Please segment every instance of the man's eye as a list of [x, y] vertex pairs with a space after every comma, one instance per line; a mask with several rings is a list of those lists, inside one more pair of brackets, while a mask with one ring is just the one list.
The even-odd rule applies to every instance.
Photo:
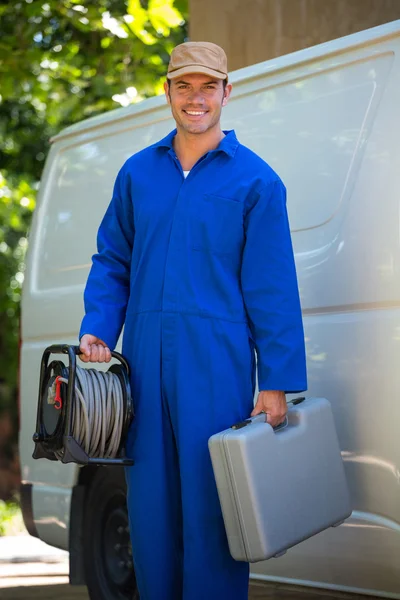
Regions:
[[178, 89], [185, 89], [188, 87], [185, 85], [182, 85], [178, 86]]

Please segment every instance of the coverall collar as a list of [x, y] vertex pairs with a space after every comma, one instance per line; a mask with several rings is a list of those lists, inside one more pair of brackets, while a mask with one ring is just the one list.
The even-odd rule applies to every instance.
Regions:
[[[217, 148], [210, 152], [217, 152], [221, 151], [225, 152], [229, 156], [233, 158], [239, 145], [239, 142], [237, 138], [234, 130], [223, 130], [225, 137], [221, 141]], [[165, 137], [161, 140], [159, 142], [155, 143], [153, 147], [164, 147], [169, 149], [173, 149], [173, 139], [177, 133], [177, 129], [174, 129]]]

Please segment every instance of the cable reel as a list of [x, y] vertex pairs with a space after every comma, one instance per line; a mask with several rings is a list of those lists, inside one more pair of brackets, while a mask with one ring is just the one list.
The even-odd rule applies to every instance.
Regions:
[[[33, 438], [35, 444], [33, 459], [45, 458], [66, 463], [74, 462], [83, 465], [119, 465], [128, 466], [133, 464], [133, 460], [126, 457], [124, 448], [126, 436], [133, 417], [133, 407], [130, 390], [129, 377], [129, 366], [125, 358], [117, 352], [111, 352], [112, 357], [118, 360], [120, 364], [113, 364], [106, 372], [90, 368], [81, 368], [76, 365], [76, 356], [81, 353], [79, 346], [64, 345], [51, 345], [45, 349], [41, 362], [36, 428]], [[68, 367], [60, 360], [49, 361], [51, 354], [61, 354], [68, 355]]]

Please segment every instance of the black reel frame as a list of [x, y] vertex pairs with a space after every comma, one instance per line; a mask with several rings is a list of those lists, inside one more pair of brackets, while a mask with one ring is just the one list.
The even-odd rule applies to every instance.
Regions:
[[[81, 447], [72, 434], [73, 412], [73, 403], [76, 375], [76, 356], [81, 354], [80, 347], [64, 344], [50, 346], [44, 350], [41, 362], [36, 428], [33, 438], [35, 445], [33, 459], [45, 458], [49, 460], [59, 460], [63, 463], [76, 463], [82, 465], [107, 465], [130, 466], [134, 464], [133, 460], [125, 456], [124, 444], [129, 427], [133, 417], [133, 406], [130, 392], [129, 375], [129, 366], [125, 358], [117, 352], [111, 351], [112, 356], [122, 364], [110, 366], [109, 371], [117, 375], [120, 380], [123, 392], [124, 414], [124, 421], [117, 458], [91, 458]], [[60, 398], [54, 399], [59, 402], [57, 420], [53, 433], [49, 433], [44, 422], [44, 405], [47, 401], [49, 386], [53, 384], [57, 376], [68, 378], [68, 385], [64, 384], [59, 386]], [[69, 359], [68, 367], [61, 361], [52, 361], [49, 365], [49, 359], [51, 354], [61, 354], [68, 355]], [[64, 451], [61, 460], [54, 454], [58, 451]]]

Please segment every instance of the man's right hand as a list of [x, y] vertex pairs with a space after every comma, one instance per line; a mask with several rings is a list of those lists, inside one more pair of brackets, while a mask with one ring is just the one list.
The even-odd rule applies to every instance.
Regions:
[[110, 362], [111, 358], [111, 352], [105, 343], [99, 338], [90, 334], [86, 334], [82, 336], [80, 342], [80, 346], [81, 354], [79, 355], [80, 359], [84, 362]]

